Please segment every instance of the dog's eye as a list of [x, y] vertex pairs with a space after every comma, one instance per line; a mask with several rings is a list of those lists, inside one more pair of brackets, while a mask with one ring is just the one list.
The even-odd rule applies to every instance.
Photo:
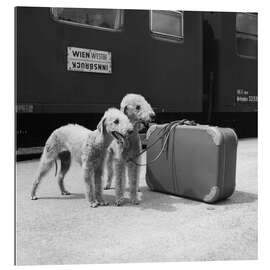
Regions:
[[114, 121], [115, 124], [119, 124], [119, 119], [117, 119], [115, 120]]
[[138, 104], [136, 107], [136, 110], [140, 110], [141, 108], [140, 104], [139, 106]]

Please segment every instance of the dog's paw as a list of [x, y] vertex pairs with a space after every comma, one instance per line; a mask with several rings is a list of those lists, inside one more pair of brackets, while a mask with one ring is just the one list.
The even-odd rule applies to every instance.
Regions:
[[94, 208], [98, 207], [99, 203], [96, 201], [91, 201], [90, 203], [90, 207]]
[[137, 205], [141, 202], [137, 199], [135, 197], [134, 199], [130, 199], [131, 204], [136, 205]]
[[101, 200], [103, 201], [98, 201], [98, 204], [101, 206], [106, 206], [110, 204], [106, 201]]
[[71, 193], [67, 191], [62, 191], [61, 194], [64, 195], [71, 195]]
[[31, 200], [36, 200], [39, 199], [35, 196], [31, 196]]
[[124, 202], [124, 198], [119, 198], [121, 199], [116, 200], [114, 204], [116, 206], [121, 206]]

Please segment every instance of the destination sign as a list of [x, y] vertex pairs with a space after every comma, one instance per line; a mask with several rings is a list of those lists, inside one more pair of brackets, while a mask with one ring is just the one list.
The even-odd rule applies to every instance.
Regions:
[[112, 73], [111, 54], [111, 52], [90, 49], [71, 47], [67, 47], [67, 70], [69, 71], [90, 72], [101, 73], [105, 73], [109, 74]]

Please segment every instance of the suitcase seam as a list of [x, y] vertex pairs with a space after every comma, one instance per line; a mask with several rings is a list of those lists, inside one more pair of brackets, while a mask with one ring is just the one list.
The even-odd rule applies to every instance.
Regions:
[[223, 130], [224, 129], [220, 129], [223, 139], [224, 143], [223, 144], [223, 165], [222, 180], [221, 187], [220, 198], [218, 199], [221, 199], [223, 197], [224, 193], [225, 178], [226, 164], [226, 143], [225, 136]]
[[176, 130], [174, 128], [172, 144], [173, 149], [172, 150], [172, 173], [173, 183], [173, 187], [174, 191], [178, 194], [179, 193], [178, 182], [176, 167], [175, 162], [175, 146], [174, 148], [175, 142], [174, 143], [175, 139], [175, 134]]

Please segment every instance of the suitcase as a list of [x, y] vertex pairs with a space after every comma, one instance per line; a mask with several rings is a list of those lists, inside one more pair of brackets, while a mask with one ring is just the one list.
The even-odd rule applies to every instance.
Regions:
[[152, 125], [147, 132], [147, 159], [146, 180], [147, 184], [151, 190], [162, 192], [198, 200], [208, 203], [213, 203], [226, 198], [233, 194], [235, 187], [236, 161], [237, 147], [237, 137], [234, 131], [229, 128], [222, 128], [205, 125], [197, 125], [189, 121], [177, 121], [163, 125]]

